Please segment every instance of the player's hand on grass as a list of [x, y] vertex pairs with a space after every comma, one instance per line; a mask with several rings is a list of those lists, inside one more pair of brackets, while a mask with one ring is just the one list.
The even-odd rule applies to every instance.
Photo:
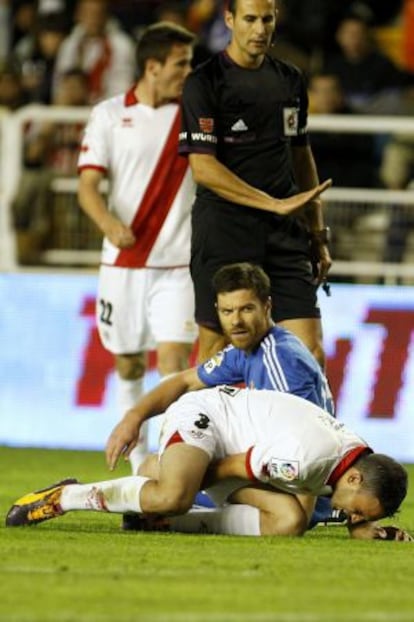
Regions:
[[311, 189], [284, 199], [275, 199], [275, 207], [274, 212], [280, 215], [288, 215], [298, 210], [317, 197], [332, 185], [332, 179], [329, 179], [324, 182]]
[[117, 424], [111, 433], [107, 442], [105, 451], [107, 464], [110, 470], [114, 470], [121, 455], [127, 460], [131, 451], [136, 445], [139, 439], [139, 426], [137, 426], [136, 420], [132, 422], [132, 417], [128, 416], [130, 411], [129, 410], [122, 421]]
[[413, 542], [414, 538], [406, 531], [394, 526], [383, 526], [376, 522], [362, 521], [362, 522], [355, 524], [348, 523], [348, 528], [352, 538], [370, 540], [374, 539], [379, 540], [389, 540], [409, 542]]
[[413, 542], [414, 538], [406, 531], [397, 527], [393, 526], [382, 526], [376, 528], [376, 533], [374, 539], [409, 542]]
[[111, 243], [118, 248], [122, 249], [131, 247], [135, 242], [135, 237], [131, 229], [112, 214], [108, 213], [102, 223], [102, 230]]

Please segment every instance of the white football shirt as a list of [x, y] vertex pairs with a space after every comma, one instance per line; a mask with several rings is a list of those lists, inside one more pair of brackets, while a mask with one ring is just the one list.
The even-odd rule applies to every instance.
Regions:
[[84, 133], [77, 169], [94, 168], [106, 174], [110, 182], [109, 208], [123, 223], [132, 227], [136, 237], [136, 244], [130, 249], [119, 249], [104, 238], [101, 260], [103, 264], [131, 268], [147, 267], [162, 268], [185, 266], [189, 264], [190, 250], [190, 215], [195, 189], [187, 159], [178, 155], [178, 137], [180, 125], [180, 111], [177, 103], [171, 103], [155, 108], [141, 104], [132, 90], [125, 94], [104, 101], [94, 107]]
[[297, 396], [272, 390], [254, 390], [223, 386], [189, 393], [183, 396], [166, 411], [167, 419], [162, 430], [160, 443], [161, 451], [172, 443], [182, 441], [205, 450], [213, 461], [229, 455], [247, 452], [246, 467], [251, 479], [267, 483], [282, 491], [291, 493], [328, 494], [332, 491], [331, 486], [345, 469], [369, 448], [361, 438], [317, 406]]

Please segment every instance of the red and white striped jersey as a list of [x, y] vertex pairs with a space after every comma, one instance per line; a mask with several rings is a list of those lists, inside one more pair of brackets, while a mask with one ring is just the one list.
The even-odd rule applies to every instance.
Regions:
[[132, 89], [128, 93], [104, 101], [94, 107], [85, 130], [78, 163], [78, 169], [94, 168], [106, 174], [110, 183], [109, 209], [125, 224], [131, 227], [136, 237], [136, 242], [133, 247], [120, 250], [104, 238], [101, 260], [103, 264], [129, 268], [154, 267], [168, 268], [188, 265], [190, 254], [190, 215], [195, 189], [187, 159], [178, 155], [178, 137], [180, 125], [180, 112], [178, 103], [171, 103], [155, 108], [139, 103]]

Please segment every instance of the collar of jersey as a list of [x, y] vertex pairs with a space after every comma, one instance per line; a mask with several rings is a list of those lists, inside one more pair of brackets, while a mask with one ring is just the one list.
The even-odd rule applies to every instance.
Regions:
[[135, 86], [133, 86], [125, 95], [124, 103], [125, 107], [129, 107], [138, 104], [139, 102], [135, 94]]
[[353, 449], [347, 452], [340, 462], [335, 468], [329, 477], [327, 484], [331, 486], [334, 486], [343, 473], [353, 465], [362, 454], [367, 453], [373, 453], [369, 447], [365, 446], [358, 446]]
[[240, 65], [235, 61], [234, 61], [228, 53], [226, 49], [224, 49], [219, 53], [223, 59], [224, 63], [227, 67], [234, 67], [244, 71], [251, 72], [259, 71], [264, 65], [265, 64], [267, 55], [265, 55], [265, 56], [262, 63], [259, 67], [255, 68], [250, 68], [244, 67]]
[[[133, 86], [125, 95], [124, 102], [124, 106], [126, 107], [130, 107], [136, 105], [140, 103], [139, 99], [136, 97], [135, 90], [136, 86]], [[180, 103], [180, 99], [174, 99], [167, 103], [175, 104], [179, 104]]]

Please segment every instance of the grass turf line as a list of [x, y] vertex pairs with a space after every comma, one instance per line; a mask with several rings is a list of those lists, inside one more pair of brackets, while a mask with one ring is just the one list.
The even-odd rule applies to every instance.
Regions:
[[[302, 538], [265, 538], [172, 534], [128, 533], [119, 531], [120, 517], [115, 515], [74, 512], [56, 520], [32, 528], [4, 529], [4, 516], [14, 500], [26, 492], [46, 486], [66, 476], [74, 476], [85, 482], [109, 478], [101, 452], [0, 448], [0, 507], [1, 521], [0, 544], [0, 622], [226, 622], [386, 622], [411, 622], [414, 618], [414, 544], [387, 542], [359, 542], [348, 539], [345, 527], [317, 528]], [[400, 515], [391, 521], [414, 532], [414, 492], [411, 488]], [[121, 465], [114, 477], [130, 474], [127, 465]], [[410, 480], [414, 479], [414, 466], [409, 466]]]

